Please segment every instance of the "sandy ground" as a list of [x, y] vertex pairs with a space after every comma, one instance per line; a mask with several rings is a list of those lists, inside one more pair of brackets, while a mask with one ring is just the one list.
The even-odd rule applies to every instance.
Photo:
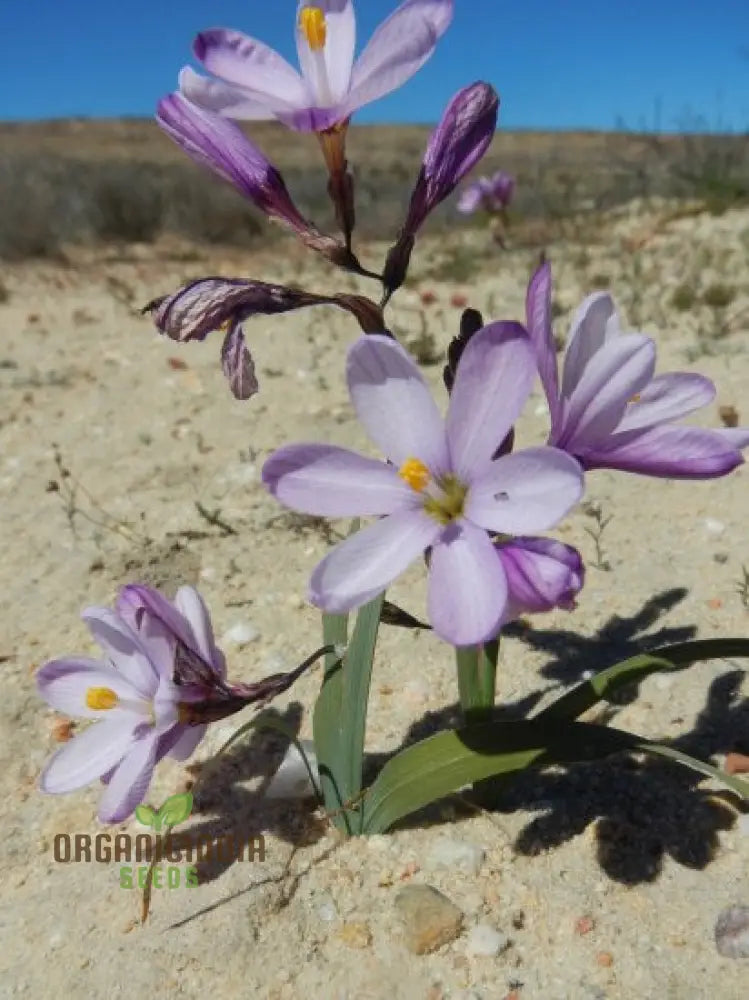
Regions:
[[[232, 677], [248, 681], [297, 663], [319, 643], [319, 616], [303, 602], [307, 575], [328, 546], [324, 530], [282, 513], [258, 482], [263, 460], [276, 447], [291, 440], [323, 440], [367, 448], [342, 382], [344, 349], [358, 331], [347, 315], [325, 308], [247, 324], [262, 389], [248, 404], [233, 401], [218, 367], [219, 337], [182, 347], [157, 337], [135, 308], [192, 276], [215, 273], [297, 281], [322, 291], [342, 284], [290, 245], [287, 252], [244, 260], [220, 254], [178, 261], [143, 250], [81, 257], [73, 267], [13, 266], [0, 274], [8, 297], [0, 306], [0, 494], [4, 511], [0, 579], [2, 884], [0, 995], [31, 997], [240, 996], [334, 1000], [371, 998], [583, 1000], [644, 997], [673, 1000], [746, 997], [746, 964], [719, 956], [712, 935], [717, 916], [727, 905], [748, 901], [746, 826], [710, 784], [674, 767], [621, 760], [523, 779], [509, 788], [497, 812], [477, 812], [452, 801], [388, 836], [342, 843], [301, 804], [263, 801], [262, 785], [278, 754], [256, 739], [226, 759], [190, 823], [266, 834], [266, 861], [205, 870], [195, 890], [155, 890], [149, 923], [138, 926], [139, 894], [119, 887], [117, 864], [58, 864], [51, 853], [56, 832], [95, 833], [96, 787], [53, 799], [35, 788], [40, 768], [54, 747], [54, 716], [36, 696], [32, 672], [49, 658], [94, 649], [78, 612], [89, 603], [109, 603], [122, 583], [139, 580], [174, 590], [181, 582], [197, 584], [212, 610], [218, 637], [237, 624], [253, 626], [257, 636], [243, 646], [224, 642]], [[505, 640], [501, 655], [500, 696], [518, 709], [552, 698], [583, 674], [662, 641], [748, 633], [749, 613], [736, 589], [749, 555], [746, 527], [749, 472], [743, 467], [727, 479], [693, 485], [603, 472], [588, 477], [588, 499], [613, 517], [602, 538], [604, 568], [597, 568], [592, 516], [580, 508], [559, 528], [558, 537], [581, 548], [589, 577], [575, 612], [540, 616]], [[600, 225], [598, 241], [552, 246], [560, 333], [583, 294], [608, 281], [629, 322], [655, 334], [661, 371], [697, 369], [716, 380], [720, 397], [697, 419], [717, 426], [719, 405], [734, 407], [749, 421], [748, 213], [687, 218], [658, 225], [658, 213], [633, 212]], [[413, 287], [397, 296], [389, 317], [393, 330], [412, 341], [426, 328], [440, 354], [457, 327], [459, 313], [450, 296], [463, 293], [490, 318], [520, 318], [532, 253], [492, 249], [484, 236], [462, 233], [417, 253]], [[611, 711], [617, 725], [650, 736], [684, 736], [683, 748], [717, 761], [730, 749], [749, 751], [749, 710], [740, 662], [715, 661], [666, 678], [652, 678]], [[412, 724], [456, 702], [452, 656], [433, 636], [383, 628], [373, 679], [368, 744], [373, 752], [397, 748]], [[417, 957], [404, 947], [395, 900], [404, 884], [436, 886], [464, 912], [464, 931], [435, 953]], [[312, 671], [277, 705], [306, 738], [320, 673]], [[684, 281], [700, 295], [716, 281], [732, 285], [736, 294], [727, 309], [697, 305], [681, 313], [671, 304], [675, 287]], [[388, 594], [418, 616], [424, 613], [424, 573], [417, 565]], [[548, 426], [539, 387], [519, 427], [520, 444], [542, 443]], [[159, 769], [149, 797], [154, 804], [184, 787], [185, 770], [168, 762]], [[475, 954], [476, 925], [489, 925], [506, 937], [496, 955]], [[214, 726], [196, 759], [215, 751], [244, 716]], [[206, 522], [195, 503], [219, 514], [234, 534]], [[451, 268], [468, 259], [473, 278], [450, 279]], [[54, 459], [54, 444], [70, 474], [63, 482]], [[442, 363], [423, 368], [438, 388]], [[422, 307], [418, 293], [429, 289], [437, 301]], [[377, 247], [361, 255], [376, 267]], [[474, 861], [442, 865], [445, 855]]]

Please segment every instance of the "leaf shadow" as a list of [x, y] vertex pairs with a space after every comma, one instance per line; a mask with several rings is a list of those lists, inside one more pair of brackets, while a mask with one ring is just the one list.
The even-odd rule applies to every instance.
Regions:
[[[610, 878], [627, 886], [656, 880], [667, 856], [685, 867], [702, 870], [714, 859], [719, 848], [718, 831], [732, 829], [736, 818], [732, 794], [697, 787], [704, 777], [693, 771], [658, 758], [617, 755], [605, 761], [575, 765], [542, 773], [530, 772], [497, 785], [492, 808], [499, 812], [542, 811], [521, 830], [514, 845], [516, 851], [528, 857], [567, 843], [593, 825], [598, 863]], [[738, 695], [745, 670], [731, 670], [712, 681], [705, 704], [692, 729], [669, 743], [675, 748], [705, 761], [717, 753], [749, 752], [749, 698]]]
[[[189, 848], [196, 844], [209, 845], [194, 862], [199, 884], [214, 880], [239, 861], [228, 852], [224, 857], [219, 845], [229, 837], [234, 843], [247, 845], [244, 860], [265, 860], [258, 856], [259, 839], [270, 833], [295, 848], [313, 845], [321, 838], [327, 827], [325, 821], [314, 817], [304, 801], [266, 798], [265, 793], [288, 748], [288, 740], [279, 732], [255, 729], [247, 740], [240, 740], [217, 758], [212, 758], [189, 769], [194, 776], [192, 818], [207, 816], [187, 830], [174, 830], [171, 836], [172, 848], [190, 859]], [[268, 709], [284, 727], [298, 736], [303, 710], [301, 703], [291, 702], [283, 712]], [[246, 784], [254, 781], [255, 785], [249, 789]]]
[[[502, 635], [519, 640], [533, 649], [551, 654], [553, 658], [541, 668], [540, 673], [544, 677], [564, 685], [580, 682], [588, 672], [596, 673], [604, 666], [635, 655], [645, 653], [661, 645], [686, 641], [696, 636], [697, 629], [695, 625], [675, 626], [662, 626], [656, 630], [648, 632], [662, 616], [670, 611], [689, 594], [686, 588], [678, 587], [656, 594], [645, 602], [637, 613], [628, 617], [613, 615], [590, 637], [574, 631], [561, 629], [538, 629], [521, 620], [513, 622], [504, 627]], [[630, 704], [638, 696], [638, 684], [618, 691], [612, 700], [617, 705]]]

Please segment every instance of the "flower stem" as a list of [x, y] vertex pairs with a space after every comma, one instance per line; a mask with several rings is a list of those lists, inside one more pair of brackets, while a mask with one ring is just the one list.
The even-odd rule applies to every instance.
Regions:
[[460, 703], [465, 717], [470, 715], [475, 719], [475, 712], [490, 709], [494, 706], [497, 662], [499, 650], [499, 638], [480, 645], [456, 648], [456, 662]]

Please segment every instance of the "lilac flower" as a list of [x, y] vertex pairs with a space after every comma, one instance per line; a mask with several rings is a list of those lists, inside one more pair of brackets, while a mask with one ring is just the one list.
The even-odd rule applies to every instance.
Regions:
[[[79, 657], [50, 661], [37, 672], [38, 692], [53, 708], [65, 714], [97, 721], [52, 755], [41, 776], [41, 789], [50, 793], [65, 793], [84, 786], [100, 776], [107, 782], [98, 811], [101, 822], [116, 823], [125, 820], [145, 796], [156, 763], [167, 755], [182, 760], [190, 756], [205, 732], [205, 726], [183, 722], [183, 707], [207, 698], [214, 684], [222, 684], [225, 667], [223, 656], [215, 646], [208, 613], [198, 593], [192, 587], [181, 587], [172, 606], [158, 593], [144, 587], [124, 587], [114, 611], [100, 606], [86, 609], [82, 616], [105, 655], [101, 660]], [[203, 664], [203, 681], [179, 686], [179, 663], [194, 660]], [[159, 608], [159, 617], [150, 611], [154, 606]]]
[[362, 604], [381, 591], [424, 551], [429, 550], [428, 616], [436, 633], [456, 646], [475, 644], [496, 635], [504, 619], [508, 598], [507, 574], [488, 533], [530, 532], [550, 528], [579, 500], [583, 490], [583, 474], [574, 459], [551, 447], [533, 448], [492, 460], [497, 438], [505, 437], [527, 398], [535, 372], [531, 348], [523, 328], [513, 323], [497, 323], [484, 328], [471, 339], [461, 358], [444, 423], [415, 363], [396, 341], [375, 334], [360, 338], [348, 351], [347, 376], [351, 400], [367, 433], [389, 460], [382, 463], [336, 446], [320, 444], [290, 445], [272, 454], [263, 468], [263, 482], [282, 504], [301, 512], [325, 516], [383, 516], [330, 551], [313, 572], [310, 584], [311, 601], [328, 612], [343, 612]]
[[421, 169], [411, 196], [407, 216], [398, 238], [388, 255], [382, 281], [390, 295], [399, 287], [405, 278], [416, 234], [428, 216], [455, 188], [462, 179], [485, 154], [495, 134], [499, 104], [498, 95], [489, 84], [477, 82], [462, 89], [451, 99], [439, 123], [429, 138]]
[[579, 552], [574, 548], [552, 539], [533, 537], [518, 537], [508, 541], [494, 543], [507, 578], [508, 590], [508, 600], [503, 623], [511, 621], [522, 614], [546, 612], [556, 607], [571, 610], [574, 606], [574, 600], [584, 584], [584, 566]]
[[199, 33], [193, 47], [195, 56], [215, 79], [202, 77], [186, 66], [180, 73], [180, 89], [193, 103], [231, 118], [257, 120], [274, 118], [295, 130], [321, 132], [345, 124], [354, 111], [403, 85], [428, 59], [453, 17], [453, 0], [406, 0], [379, 26], [358, 59], [354, 61], [356, 24], [352, 0], [319, 0], [313, 5], [299, 0], [296, 22], [296, 41], [301, 75], [272, 48], [239, 32], [226, 29], [213, 29]]
[[585, 299], [574, 317], [567, 342], [560, 391], [551, 323], [551, 273], [549, 263], [543, 263], [532, 277], [526, 297], [527, 327], [535, 350], [539, 371], [550, 409], [551, 429], [548, 443], [575, 456], [585, 469], [610, 468], [667, 478], [700, 479], [725, 475], [744, 461], [740, 449], [749, 446], [749, 428], [713, 429], [676, 425], [672, 422], [712, 402], [716, 389], [709, 379], [693, 373], [669, 373], [654, 377], [656, 349], [652, 339], [640, 333], [623, 333], [613, 300], [607, 292], [594, 293]]
[[465, 188], [458, 201], [457, 206], [458, 211], [464, 214], [471, 214], [480, 208], [490, 212], [496, 212], [508, 207], [514, 192], [515, 181], [513, 177], [503, 171], [499, 171], [490, 177], [480, 177]]
[[271, 219], [291, 230], [306, 246], [322, 254], [333, 263], [360, 271], [358, 261], [339, 241], [321, 232], [303, 217], [293, 202], [280, 173], [234, 123], [192, 104], [180, 94], [172, 94], [161, 99], [157, 108], [156, 120], [159, 125], [193, 160], [218, 174]]
[[99, 776], [106, 786], [97, 814], [103, 823], [119, 823], [128, 817], [145, 797], [155, 765], [166, 755], [183, 761], [193, 753], [210, 722], [225, 718], [252, 703], [262, 704], [286, 690], [321, 655], [333, 647], [323, 647], [291, 672], [277, 673], [250, 684], [229, 684], [225, 678], [226, 668], [223, 653], [216, 647], [210, 617], [201, 596], [191, 586], [180, 587], [172, 604], [151, 587], [135, 584], [121, 588], [114, 611], [103, 607], [88, 608], [82, 616], [105, 655], [102, 660], [79, 657], [50, 661], [37, 672], [38, 692], [53, 708], [65, 714], [97, 721], [54, 754], [41, 774], [41, 789], [49, 793], [63, 793], [83, 787]]

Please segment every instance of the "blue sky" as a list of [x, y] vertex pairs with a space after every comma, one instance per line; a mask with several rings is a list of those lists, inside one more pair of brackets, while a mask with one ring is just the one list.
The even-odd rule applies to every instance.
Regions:
[[[690, 118], [701, 117], [708, 127], [749, 131], [749, 0], [503, 0], [456, 0], [456, 17], [431, 60], [402, 90], [360, 111], [356, 122], [435, 121], [454, 90], [478, 78], [491, 82], [501, 95], [500, 124], [508, 128], [614, 128], [620, 118], [630, 127], [677, 129]], [[150, 115], [159, 96], [174, 88], [178, 69], [191, 59], [191, 39], [199, 29], [217, 26], [238, 28], [276, 47], [296, 65], [292, 30], [297, 0], [128, 0], [108, 4], [105, 0], [0, 0], [0, 28], [4, 42], [0, 73], [0, 120], [87, 116]], [[357, 0], [359, 48], [398, 0]]]

